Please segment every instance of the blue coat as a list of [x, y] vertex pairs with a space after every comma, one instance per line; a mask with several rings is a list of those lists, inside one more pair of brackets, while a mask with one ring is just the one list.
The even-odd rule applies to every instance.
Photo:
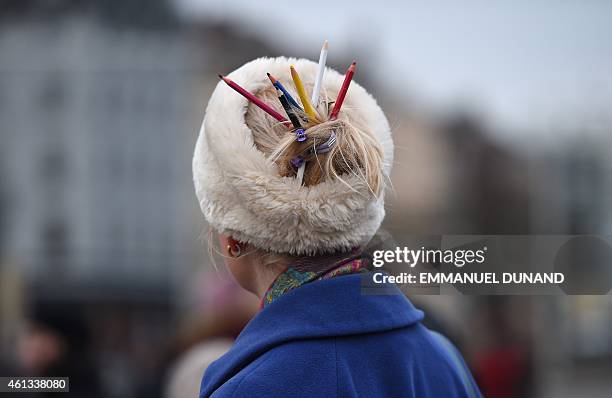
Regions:
[[396, 294], [378, 295], [365, 295], [361, 293], [361, 274], [344, 276], [308, 283], [281, 296], [255, 316], [238, 337], [233, 347], [223, 356], [209, 366], [202, 381], [200, 397], [391, 397], [481, 397], [478, 389], [459, 354], [446, 339], [424, 327], [420, 322], [424, 316], [393, 284], [386, 288]]

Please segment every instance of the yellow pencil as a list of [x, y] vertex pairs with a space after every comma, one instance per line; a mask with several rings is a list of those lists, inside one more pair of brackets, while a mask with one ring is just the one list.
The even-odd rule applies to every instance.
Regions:
[[310, 101], [307, 95], [303, 85], [299, 76], [293, 65], [291, 65], [290, 68], [293, 81], [305, 111], [309, 118], [318, 121], [317, 114]]

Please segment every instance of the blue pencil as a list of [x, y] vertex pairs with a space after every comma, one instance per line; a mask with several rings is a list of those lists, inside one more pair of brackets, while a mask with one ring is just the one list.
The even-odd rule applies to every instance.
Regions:
[[298, 109], [302, 110], [302, 109], [292, 96], [289, 93], [286, 89], [280, 82], [279, 80], [275, 78], [269, 73], [267, 73], [268, 76], [272, 82], [274, 86], [280, 90], [284, 95], [290, 104]]

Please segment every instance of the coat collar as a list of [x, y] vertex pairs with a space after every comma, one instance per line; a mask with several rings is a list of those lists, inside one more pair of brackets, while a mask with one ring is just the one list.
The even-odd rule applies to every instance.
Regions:
[[209, 366], [203, 379], [200, 397], [207, 397], [246, 365], [265, 352], [274, 347], [293, 340], [342, 336], [386, 331], [403, 327], [419, 322], [423, 317], [423, 312], [415, 308], [394, 284], [383, 286], [385, 295], [368, 295], [361, 292], [362, 282], [371, 281], [371, 273], [365, 273], [338, 277], [306, 284], [281, 296], [257, 314], [247, 325], [238, 337], [233, 346], [226, 354]]

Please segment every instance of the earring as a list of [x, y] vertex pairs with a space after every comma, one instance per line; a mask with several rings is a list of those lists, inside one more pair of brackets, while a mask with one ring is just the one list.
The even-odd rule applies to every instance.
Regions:
[[236, 258], [240, 257], [242, 255], [241, 251], [241, 247], [237, 242], [235, 245], [229, 244], [227, 246], [227, 250], [231, 257]]

